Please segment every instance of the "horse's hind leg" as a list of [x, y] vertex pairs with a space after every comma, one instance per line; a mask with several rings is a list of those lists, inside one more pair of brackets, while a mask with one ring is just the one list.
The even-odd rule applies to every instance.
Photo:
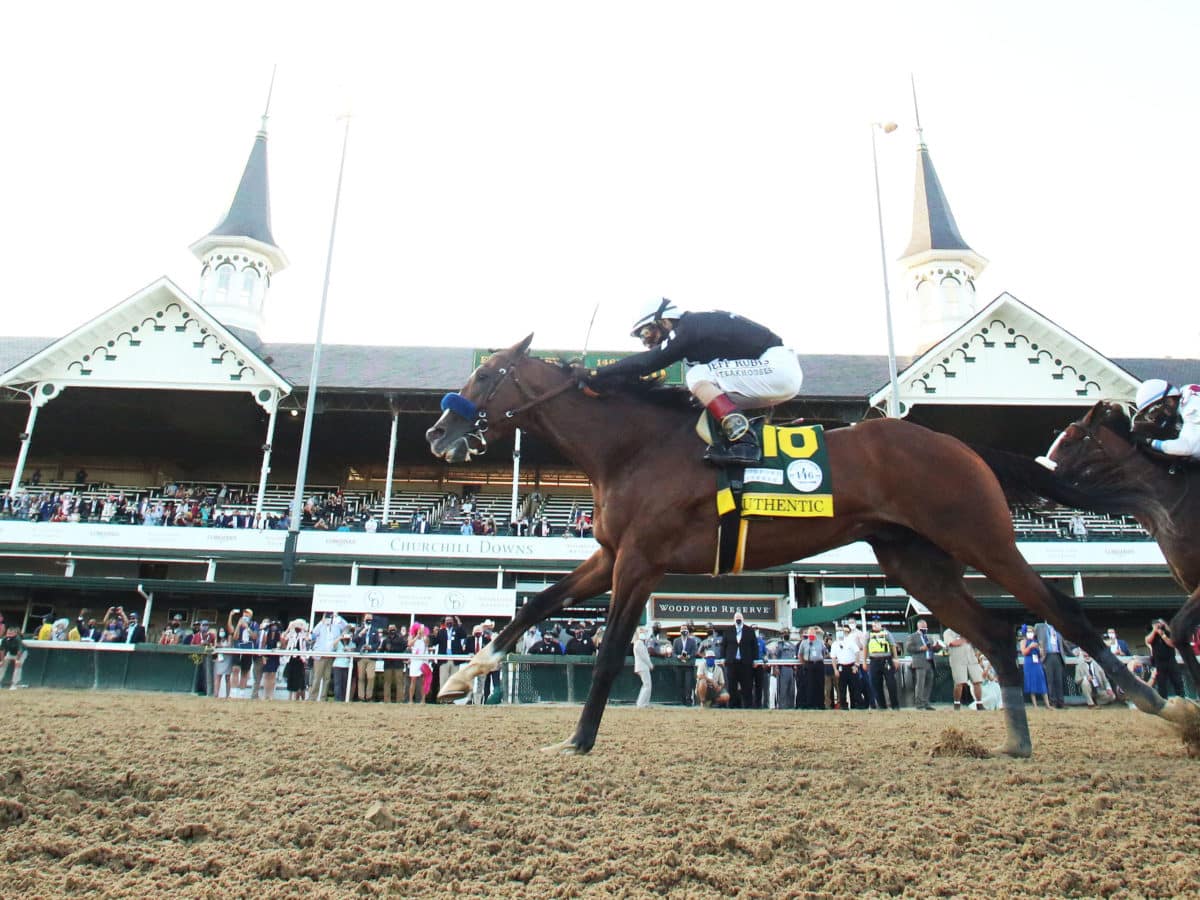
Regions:
[[574, 602], [589, 599], [604, 593], [612, 586], [612, 554], [602, 547], [570, 573], [531, 599], [518, 609], [512, 621], [487, 645], [443, 684], [438, 693], [438, 702], [451, 702], [470, 693], [473, 679], [497, 670], [505, 654], [509, 652], [528, 628], [539, 623], [552, 613]]
[[1009, 626], [1005, 621], [987, 612], [967, 590], [962, 578], [964, 567], [955, 559], [915, 532], [897, 530], [869, 540], [883, 571], [904, 586], [909, 593], [933, 611], [940, 620], [950, 625], [985, 655], [993, 665], [1002, 689], [1006, 731], [1006, 742], [993, 752], [1013, 757], [1029, 757], [1033, 751], [1024, 701], [1022, 673], [1017, 663]]
[[1089, 653], [1100, 665], [1114, 685], [1141, 711], [1162, 717], [1183, 728], [1196, 728], [1200, 723], [1200, 708], [1192, 704], [1172, 704], [1170, 708], [1149, 685], [1139, 679], [1118, 660], [1091, 623], [1077, 599], [1063, 594], [1037, 575], [1011, 543], [1006, 546], [996, 541], [979, 541], [975, 549], [964, 555], [963, 559], [1010, 592], [1029, 610], [1052, 624], [1068, 639]]
[[1191, 639], [1200, 623], [1200, 589], [1197, 589], [1187, 600], [1171, 621], [1170, 628], [1177, 650], [1184, 661], [1196, 690], [1200, 693], [1200, 666], [1192, 649]]

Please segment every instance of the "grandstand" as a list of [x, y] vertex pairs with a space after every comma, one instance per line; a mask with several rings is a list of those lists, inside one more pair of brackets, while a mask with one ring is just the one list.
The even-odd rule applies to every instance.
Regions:
[[[269, 227], [265, 132], [256, 140], [226, 220], [194, 245], [200, 279], [194, 294], [161, 277], [119, 302], [101, 301], [93, 318], [44, 337], [0, 336], [0, 443], [0, 473], [9, 483], [0, 530], [0, 612], [26, 625], [49, 613], [140, 602], [139, 586], [154, 597], [152, 627], [173, 610], [190, 617], [248, 606], [282, 616], [308, 612], [315, 585], [333, 584], [396, 588], [502, 588], [522, 601], [594, 552], [594, 542], [568, 533], [577, 513], [594, 509], [585, 475], [551, 443], [525, 432], [518, 459], [512, 438], [490, 440], [487, 456], [454, 468], [430, 455], [423, 433], [439, 417], [441, 394], [458, 389], [492, 350], [469, 347], [324, 345], [313, 397], [308, 394], [312, 346], [264, 341], [269, 285], [288, 264]], [[897, 411], [911, 422], [973, 442], [1033, 456], [1044, 451], [1058, 430], [1101, 398], [1131, 399], [1142, 378], [1194, 381], [1200, 360], [1109, 359], [1008, 293], [981, 306], [973, 296], [946, 307], [944, 336], [899, 359]], [[1014, 510], [1018, 538], [1034, 566], [1129, 619], [1174, 612], [1178, 593], [1155, 546], [1134, 522], [1086, 515], [1086, 542], [1069, 537], [1070, 512]], [[787, 623], [792, 609], [864, 596], [899, 617], [905, 608], [863, 544], [770, 571], [720, 579], [672, 575], [661, 587], [675, 610], [710, 608], [713, 597], [751, 598], [765, 628]], [[804, 393], [775, 410], [776, 419], [851, 423], [885, 414], [891, 382], [885, 355], [804, 354]], [[312, 416], [304, 497], [315, 501], [302, 518], [295, 569], [283, 584], [284, 532], [266, 526], [285, 517], [295, 490], [303, 425]], [[143, 521], [146, 508], [173, 524], [182, 506], [184, 520], [217, 521], [236, 528], [114, 527]], [[515, 500], [516, 515], [547, 522], [553, 539], [509, 535]], [[495, 535], [462, 534], [468, 514], [495, 522]], [[988, 606], [1010, 602], [980, 578], [971, 587]], [[619, 351], [588, 353], [587, 366], [617, 358]], [[427, 518], [426, 533], [412, 532], [417, 514]]]

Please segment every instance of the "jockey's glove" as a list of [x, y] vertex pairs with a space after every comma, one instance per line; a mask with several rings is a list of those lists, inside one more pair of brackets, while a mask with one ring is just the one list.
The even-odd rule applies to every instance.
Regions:
[[572, 377], [582, 386], [588, 386], [593, 378], [598, 374], [596, 368], [590, 368], [581, 363], [572, 363], [570, 369]]

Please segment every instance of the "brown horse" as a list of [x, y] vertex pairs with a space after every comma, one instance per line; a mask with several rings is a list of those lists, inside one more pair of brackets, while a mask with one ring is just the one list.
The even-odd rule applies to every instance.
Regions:
[[1185, 662], [1195, 684], [1200, 685], [1200, 667], [1188, 639], [1200, 623], [1200, 545], [1195, 536], [1200, 533], [1200, 465], [1151, 451], [1134, 440], [1140, 429], [1134, 429], [1123, 405], [1111, 402], [1099, 402], [1082, 419], [1067, 426], [1048, 453], [1061, 479], [1087, 486], [1092, 497], [1121, 495], [1122, 499], [1114, 504], [1116, 511], [1131, 515], [1155, 538], [1177, 582], [1190, 595], [1169, 626], [1176, 637], [1176, 648]]
[[[532, 337], [495, 354], [472, 374], [460, 393], [446, 396], [442, 415], [426, 435], [434, 455], [458, 463], [486, 450], [487, 442], [522, 427], [553, 446], [588, 475], [594, 490], [594, 534], [600, 549], [571, 573], [523, 606], [502, 633], [443, 686], [438, 699], [453, 700], [465, 695], [473, 677], [495, 670], [524, 630], [570, 603], [612, 591], [609, 622], [596, 662], [591, 688], [574, 734], [551, 749], [580, 754], [592, 749], [613, 681], [624, 665], [626, 650], [652, 589], [666, 573], [708, 573], [714, 566], [717, 524], [713, 470], [703, 463], [694, 431], [697, 410], [682, 403], [656, 401], [647, 391], [619, 390], [602, 397], [586, 396], [571, 370], [527, 355]], [[1017, 550], [1007, 499], [988, 463], [957, 439], [896, 419], [877, 419], [825, 435], [838, 512], [835, 518], [754, 521], [745, 555], [746, 570], [780, 565], [857, 541], [870, 543], [883, 571], [984, 652], [994, 664], [1003, 690], [1007, 736], [1000, 753], [1027, 757], [1032, 750], [1011, 630], [1005, 622], [985, 612], [963, 583], [964, 566], [973, 566], [1089, 652], [1140, 709], [1161, 714], [1164, 702], [1111, 654], [1075, 600], [1055, 590], [1034, 572]]]

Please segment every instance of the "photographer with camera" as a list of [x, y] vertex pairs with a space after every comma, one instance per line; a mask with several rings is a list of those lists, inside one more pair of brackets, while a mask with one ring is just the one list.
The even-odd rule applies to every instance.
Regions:
[[1170, 695], [1168, 690], [1173, 690], [1177, 696], [1184, 696], [1181, 671], [1176, 660], [1175, 644], [1168, 625], [1161, 617], [1152, 623], [1152, 629], [1145, 639], [1145, 644], [1150, 650], [1151, 660], [1155, 673], [1154, 684], [1160, 696], [1166, 700]]

